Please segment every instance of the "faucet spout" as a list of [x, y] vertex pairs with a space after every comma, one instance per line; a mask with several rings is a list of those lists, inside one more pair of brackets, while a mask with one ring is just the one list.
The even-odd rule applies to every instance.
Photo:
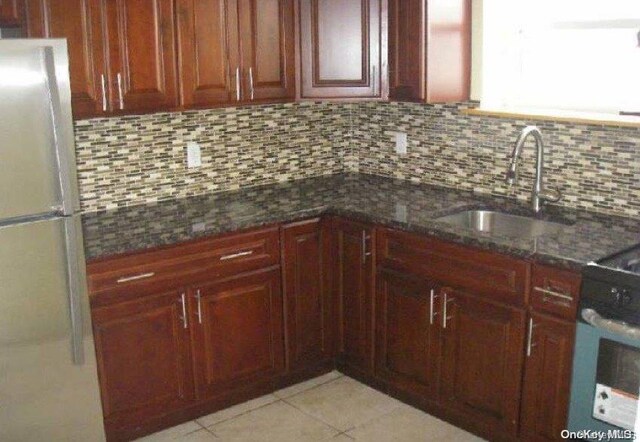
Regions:
[[506, 176], [506, 182], [511, 185], [517, 184], [518, 178], [517, 167], [525, 143], [529, 136], [533, 137], [535, 141], [536, 153], [536, 174], [531, 196], [531, 206], [534, 213], [539, 213], [542, 207], [543, 201], [556, 201], [560, 199], [561, 195], [557, 191], [557, 198], [551, 198], [544, 194], [543, 184], [544, 166], [544, 144], [542, 134], [540, 130], [537, 126], [527, 126], [520, 133], [514, 145], [510, 158], [510, 162]]

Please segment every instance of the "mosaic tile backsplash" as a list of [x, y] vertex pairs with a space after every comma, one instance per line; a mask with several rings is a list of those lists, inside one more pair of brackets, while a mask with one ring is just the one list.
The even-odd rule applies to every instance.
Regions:
[[[391, 177], [496, 195], [529, 199], [534, 169], [534, 150], [528, 143], [523, 154], [519, 186], [511, 189], [504, 184], [504, 175], [513, 143], [519, 131], [528, 123], [541, 126], [546, 142], [546, 185], [558, 187], [564, 195], [561, 205], [633, 217], [640, 217], [640, 129], [593, 125], [502, 119], [464, 115], [461, 111], [473, 104], [443, 105], [426, 105], [407, 103], [318, 103], [308, 102], [85, 120], [75, 123], [79, 176], [83, 211], [90, 212], [175, 198], [345, 172], [356, 172]], [[202, 149], [202, 168], [187, 169], [185, 150], [188, 141], [198, 142]], [[400, 156], [394, 153], [393, 134], [396, 130], [408, 133], [408, 155]]]

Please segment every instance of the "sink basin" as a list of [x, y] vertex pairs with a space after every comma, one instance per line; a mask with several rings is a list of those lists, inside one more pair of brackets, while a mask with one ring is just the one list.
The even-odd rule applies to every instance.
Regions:
[[563, 224], [522, 216], [500, 212], [487, 210], [468, 210], [437, 218], [436, 221], [442, 222], [459, 227], [496, 235], [521, 238], [533, 238], [545, 235], [552, 235], [560, 233], [564, 226]]

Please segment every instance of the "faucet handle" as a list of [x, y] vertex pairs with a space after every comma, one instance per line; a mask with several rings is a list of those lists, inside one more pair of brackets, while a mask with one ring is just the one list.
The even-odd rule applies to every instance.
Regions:
[[548, 189], [544, 189], [541, 193], [540, 191], [539, 197], [544, 200], [550, 202], [559, 202], [563, 197], [563, 196], [559, 188], [555, 186], [553, 186]]

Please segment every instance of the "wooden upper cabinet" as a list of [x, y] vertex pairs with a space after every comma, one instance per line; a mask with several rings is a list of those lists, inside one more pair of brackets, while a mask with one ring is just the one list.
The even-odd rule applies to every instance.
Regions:
[[392, 100], [434, 103], [464, 101], [469, 99], [470, 87], [471, 33], [471, 0], [389, 0], [389, 96]]
[[101, 0], [29, 0], [28, 5], [28, 36], [32, 38], [66, 38], [68, 47], [70, 68], [70, 79], [72, 98], [72, 106], [74, 118], [81, 118], [99, 115], [108, 110], [107, 84], [108, 78], [105, 64], [102, 27]]
[[383, 82], [386, 65], [382, 44], [386, 37], [386, 0], [300, 0], [300, 22], [301, 98], [384, 98], [386, 86]]
[[111, 0], [105, 2], [107, 24], [110, 71], [109, 69], [110, 98], [114, 111], [138, 111], [167, 109], [178, 106], [174, 20], [174, 0]]
[[180, 56], [180, 81], [182, 106], [199, 106], [237, 101], [241, 100], [237, 82], [240, 78], [238, 32], [237, 0], [177, 0], [178, 14], [178, 33]]
[[242, 73], [243, 81], [242, 93], [244, 101], [254, 101], [280, 99], [295, 99], [295, 66], [294, 21], [294, 7], [293, 0], [238, 0], [240, 27], [240, 43], [242, 58]]
[[0, 27], [20, 27], [24, 25], [25, 11], [25, 0], [0, 0]]

